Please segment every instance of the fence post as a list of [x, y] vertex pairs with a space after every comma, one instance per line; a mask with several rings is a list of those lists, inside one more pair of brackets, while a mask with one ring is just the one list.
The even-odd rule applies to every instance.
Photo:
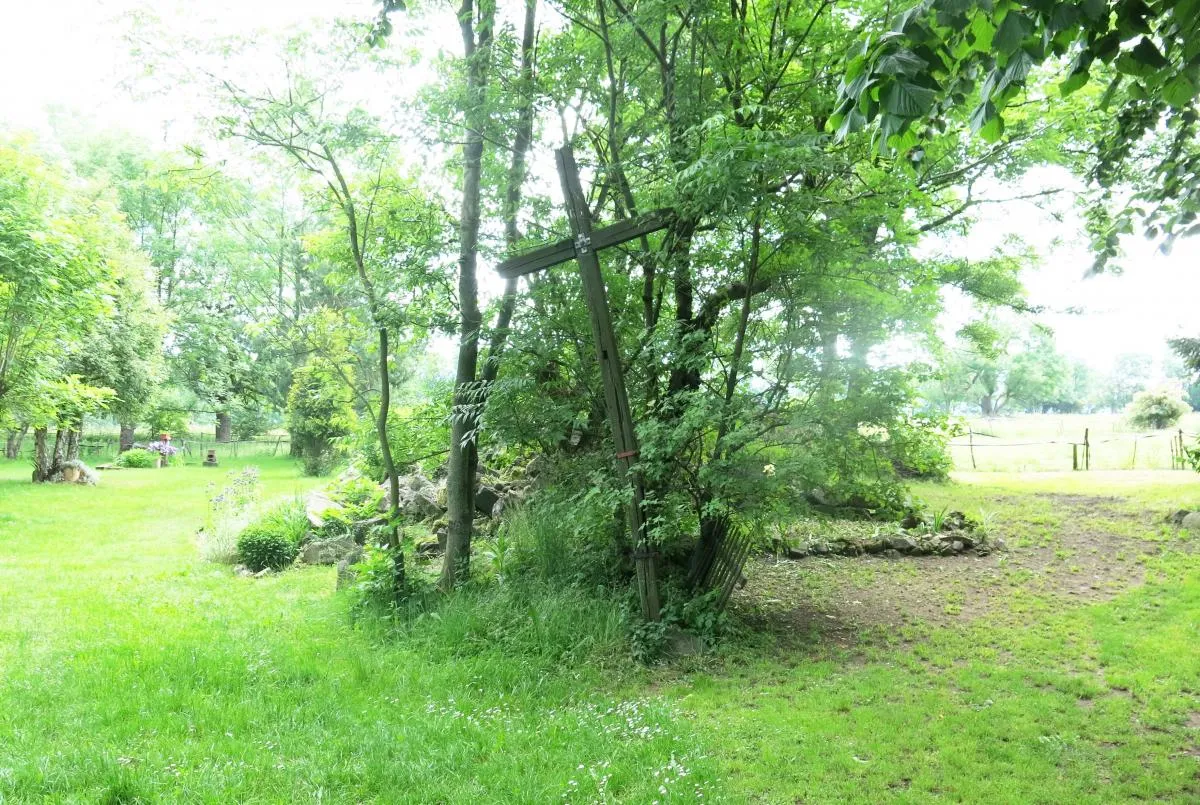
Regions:
[[1131, 470], [1136, 468], [1136, 459], [1137, 453], [1138, 437], [1135, 435], [1133, 438], [1133, 448], [1131, 462]]
[[1072, 443], [1072, 467], [1073, 471], [1079, 471], [1079, 460], [1078, 449], [1079, 445], [1076, 443]]
[[1090, 447], [1089, 428], [1085, 428], [1084, 439], [1084, 470], [1090, 470]]
[[973, 471], [977, 469], [974, 447], [973, 436], [973, 428], [968, 424], [969, 449], [972, 466]]

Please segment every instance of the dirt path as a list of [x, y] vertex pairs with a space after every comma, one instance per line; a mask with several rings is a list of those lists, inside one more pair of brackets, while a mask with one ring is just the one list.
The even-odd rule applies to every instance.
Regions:
[[[1003, 510], [991, 536], [1003, 538], [1009, 549], [983, 557], [968, 555], [949, 557], [810, 557], [799, 560], [757, 559], [747, 571], [749, 582], [732, 600], [733, 614], [773, 633], [786, 645], [830, 643], [848, 647], [876, 637], [915, 636], [929, 627], [974, 621], [1000, 615], [1012, 615], [1034, 606], [1070, 606], [1077, 603], [1105, 600], [1144, 581], [1143, 556], [1157, 554], [1163, 546], [1154, 537], [1161, 533], [1164, 512], [1134, 512], [1124, 498], [1043, 493], [1027, 497], [994, 499]], [[1033, 507], [1046, 512], [1036, 526], [1022, 515]]]

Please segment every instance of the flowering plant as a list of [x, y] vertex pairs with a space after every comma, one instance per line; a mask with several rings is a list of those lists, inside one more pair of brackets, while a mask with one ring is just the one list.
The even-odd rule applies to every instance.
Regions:
[[148, 444], [146, 449], [157, 453], [165, 459], [170, 459], [179, 453], [179, 448], [171, 445], [169, 441], [153, 441]]

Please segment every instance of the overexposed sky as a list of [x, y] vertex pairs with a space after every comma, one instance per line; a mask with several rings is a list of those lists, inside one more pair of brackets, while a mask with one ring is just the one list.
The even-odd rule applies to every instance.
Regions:
[[[152, 13], [167, 29], [200, 38], [235, 35], [253, 37], [256, 32], [338, 17], [368, 19], [377, 12], [372, 0], [62, 0], [38, 3], [22, 0], [0, 0], [0, 124], [45, 132], [47, 105], [63, 106], [107, 128], [123, 128], [165, 146], [177, 146], [196, 135], [195, 116], [203, 102], [186, 87], [135, 97], [130, 90], [140, 69], [123, 34], [131, 28], [131, 14]], [[1048, 309], [1040, 320], [1054, 328], [1060, 350], [1103, 371], [1122, 352], [1147, 352], [1158, 358], [1165, 353], [1165, 339], [1178, 335], [1200, 335], [1200, 319], [1194, 310], [1200, 297], [1200, 240], [1180, 241], [1168, 257], [1140, 237], [1126, 240], [1126, 273], [1084, 278], [1091, 261], [1078, 217], [1067, 197], [1047, 204], [1058, 216], [1027, 201], [981, 208], [975, 215], [979, 222], [967, 240], [952, 245], [974, 258], [982, 258], [1011, 235], [1020, 236], [1043, 257], [1041, 267], [1025, 276], [1031, 301]], [[1051, 169], [1037, 172], [1016, 189], [989, 188], [989, 196], [1019, 195], [1037, 187], [1071, 186], [1071, 178]], [[970, 314], [960, 301], [951, 297], [945, 325], [951, 331]], [[430, 32], [429, 48], [452, 46], [458, 31]]]

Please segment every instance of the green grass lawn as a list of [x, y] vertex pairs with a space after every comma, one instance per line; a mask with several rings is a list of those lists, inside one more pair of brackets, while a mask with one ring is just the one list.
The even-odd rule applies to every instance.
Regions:
[[[980, 616], [909, 617], [901, 627], [864, 630], [862, 640], [835, 639], [817, 625], [790, 635], [739, 632], [714, 655], [645, 671], [625, 659], [622, 619], [579, 594], [558, 592], [545, 600], [471, 592], [388, 638], [365, 622], [354, 626], [329, 568], [303, 568], [263, 579], [238, 578], [227, 567], [201, 562], [193, 534], [206, 513], [205, 485], [230, 467], [108, 472], [97, 488], [30, 485], [24, 464], [0, 463], [0, 802], [881, 802], [1045, 802], [1196, 801], [1200, 796], [1200, 564], [1192, 542], [1151, 524], [1172, 508], [1200, 504], [1200, 483], [1181, 473], [1092, 480], [976, 475], [959, 484], [918, 490], [931, 504], [994, 510], [1008, 540], [1036, 531], [1040, 545], [1073, 527], [1084, 495], [1119, 495], [1091, 523], [1124, 539], [1145, 583], [1089, 600], [1070, 601], [1010, 570], [1023, 554], [987, 559], [1005, 596]], [[918, 598], [959, 595], [957, 565], [871, 559], [826, 566], [779, 563], [796, 585], [839, 600], [856, 589], [919, 590]], [[311, 485], [285, 460], [261, 460], [268, 495], [293, 495]], [[741, 597], [768, 606], [777, 590], [755, 571]], [[1077, 495], [1069, 510], [1046, 492]]]
[[[1093, 470], [1171, 469], [1170, 438], [1181, 428], [1185, 433], [1185, 445], [1194, 448], [1200, 429], [1200, 411], [1184, 415], [1178, 426], [1161, 431], [1139, 431], [1130, 427], [1122, 414], [1022, 414], [989, 418], [971, 417], [969, 423], [974, 432], [975, 468], [979, 471], [1009, 472], [1068, 471], [1072, 469], [1072, 442], [1083, 443], [1086, 428], [1091, 446], [1091, 466]], [[966, 435], [953, 439], [951, 452], [956, 468], [961, 471], [972, 471], [970, 440]]]

